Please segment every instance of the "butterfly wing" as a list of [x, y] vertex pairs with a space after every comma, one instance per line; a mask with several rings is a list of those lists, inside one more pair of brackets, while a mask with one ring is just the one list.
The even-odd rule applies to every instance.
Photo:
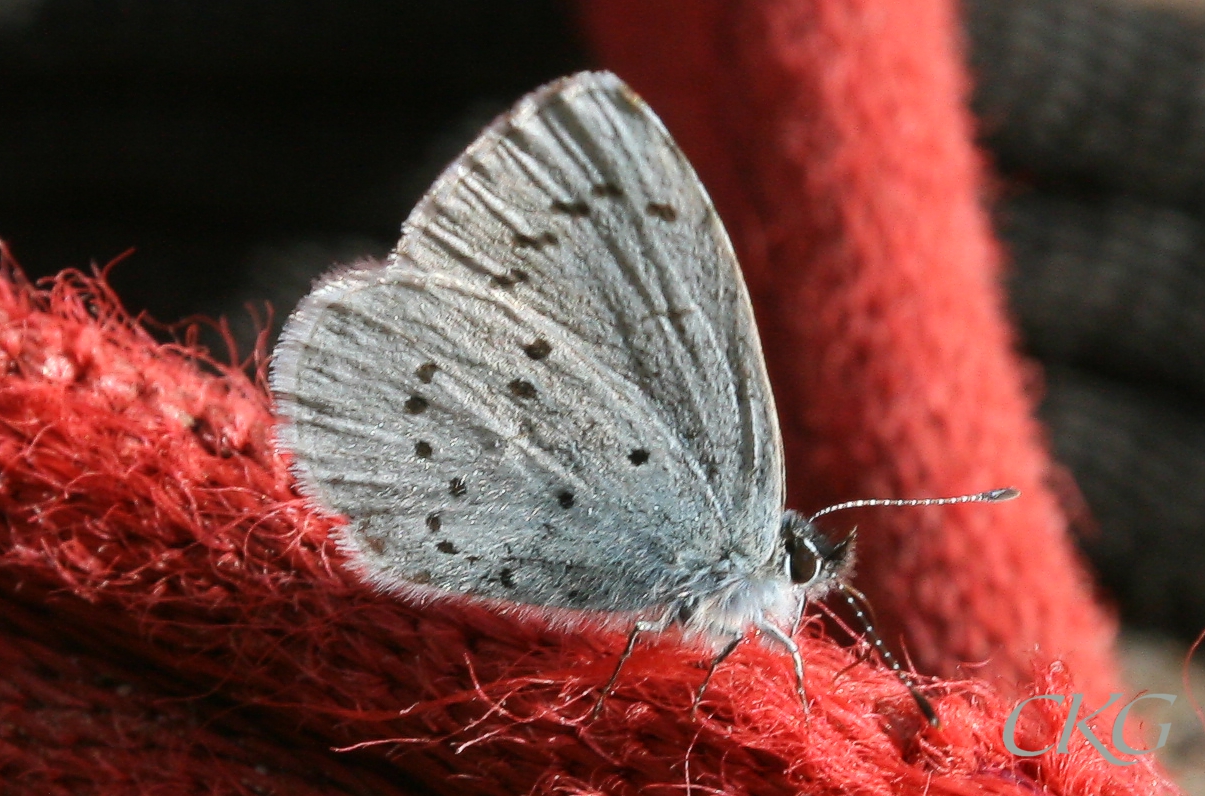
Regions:
[[325, 279], [291, 317], [273, 364], [273, 387], [286, 422], [279, 433], [303, 487], [318, 503], [351, 519], [342, 540], [374, 580], [390, 587], [427, 587], [548, 606], [633, 610], [671, 601], [701, 571], [728, 559], [760, 564], [774, 555], [783, 500], [782, 447], [749, 300], [729, 241], [697, 176], [658, 119], [616, 76], [585, 72], [539, 89], [494, 123], [448, 168], [407, 220], [400, 243], [386, 263], [355, 267]]

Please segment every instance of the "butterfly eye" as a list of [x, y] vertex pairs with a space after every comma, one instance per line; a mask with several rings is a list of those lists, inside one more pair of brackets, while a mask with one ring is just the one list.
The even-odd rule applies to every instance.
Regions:
[[819, 532], [808, 520], [788, 510], [784, 513], [781, 529], [781, 537], [787, 557], [787, 571], [792, 584], [805, 585], [813, 583], [821, 576], [824, 563], [827, 559], [827, 546]]
[[815, 552], [802, 544], [795, 544], [790, 552], [789, 567], [791, 581], [796, 584], [806, 584], [811, 582], [820, 575], [821, 561]]

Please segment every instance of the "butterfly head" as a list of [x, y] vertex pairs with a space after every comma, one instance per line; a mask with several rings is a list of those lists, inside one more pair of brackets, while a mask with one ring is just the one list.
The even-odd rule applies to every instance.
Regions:
[[786, 558], [786, 572], [792, 584], [803, 587], [811, 597], [820, 597], [838, 584], [846, 581], [851, 574], [854, 561], [855, 543], [855, 533], [851, 533], [838, 543], [827, 538], [811, 520], [791, 511], [786, 511], [783, 516], [781, 532]]

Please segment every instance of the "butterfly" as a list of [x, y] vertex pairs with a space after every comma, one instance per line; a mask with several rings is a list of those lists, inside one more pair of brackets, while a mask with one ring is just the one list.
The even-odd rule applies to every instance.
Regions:
[[[780, 644], [791, 655], [798, 690], [806, 705], [802, 658], [789, 631], [803, 604], [845, 584], [853, 559], [853, 539], [832, 543], [810, 519], [784, 509], [784, 460], [780, 430], [750, 300], [731, 243], [704, 187], [660, 120], [626, 84], [609, 72], [583, 72], [539, 88], [490, 125], [442, 174], [405, 221], [400, 242], [383, 262], [364, 262], [326, 275], [288, 320], [272, 362], [271, 383], [282, 419], [278, 437], [304, 492], [317, 506], [349, 519], [337, 537], [342, 550], [369, 582], [422, 601], [451, 593], [546, 609], [570, 609], [632, 624], [628, 644], [602, 696], [610, 692], [639, 634], [677, 627], [719, 650], [706, 679], [752, 628]], [[853, 501], [820, 513], [858, 505], [911, 505], [1008, 499], [1011, 489], [953, 498], [909, 501]]]

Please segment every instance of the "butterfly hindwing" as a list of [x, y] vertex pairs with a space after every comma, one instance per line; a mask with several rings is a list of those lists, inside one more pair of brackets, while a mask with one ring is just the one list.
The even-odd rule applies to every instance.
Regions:
[[273, 385], [288, 423], [281, 433], [304, 488], [322, 504], [350, 518], [345, 538], [381, 584], [406, 583], [542, 605], [631, 611], [671, 600], [691, 573], [733, 554], [767, 558], [776, 544], [783, 497], [781, 444], [748, 298], [726, 234], [689, 164], [651, 111], [613, 75], [586, 72], [536, 91], [484, 132], [436, 183], [405, 224], [401, 243], [386, 263], [353, 268], [326, 279], [290, 319], [274, 368]]

